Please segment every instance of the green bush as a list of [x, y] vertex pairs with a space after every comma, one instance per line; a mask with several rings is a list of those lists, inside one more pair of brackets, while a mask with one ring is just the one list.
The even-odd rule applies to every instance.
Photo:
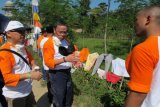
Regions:
[[[75, 106], [78, 107], [82, 104], [83, 106], [81, 107], [89, 107], [88, 104], [89, 103], [91, 103], [90, 107], [91, 106], [100, 105], [97, 107], [121, 107], [123, 105], [126, 94], [126, 81], [124, 81], [124, 82], [121, 89], [120, 88], [120, 82], [114, 85], [109, 82], [108, 82], [105, 80], [99, 79], [97, 75], [91, 76], [91, 74], [85, 71], [81, 70], [76, 70], [72, 75], [74, 86], [75, 99], [74, 103], [79, 106]], [[79, 101], [79, 99], [83, 99], [83, 96], [85, 100], [82, 102], [83, 101]]]

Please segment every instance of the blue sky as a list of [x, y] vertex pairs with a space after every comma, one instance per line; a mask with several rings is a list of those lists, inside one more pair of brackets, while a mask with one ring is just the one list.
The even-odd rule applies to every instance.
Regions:
[[[91, 6], [90, 4], [91, 8], [92, 8], [96, 7], [99, 3], [103, 2], [108, 3], [108, 0], [91, 0]], [[111, 0], [110, 10], [113, 10], [117, 8], [119, 4], [120, 3], [114, 3], [114, 0]], [[4, 5], [6, 1], [9, 1], [7, 0], [0, 0], [0, 13], [4, 13], [3, 12], [1, 9]]]
[[[108, 0], [91, 0], [91, 7], [96, 7], [99, 3], [103, 2], [107, 4], [108, 4]], [[111, 0], [110, 6], [110, 10], [114, 10], [118, 8], [119, 4], [120, 3], [115, 3], [114, 0]]]

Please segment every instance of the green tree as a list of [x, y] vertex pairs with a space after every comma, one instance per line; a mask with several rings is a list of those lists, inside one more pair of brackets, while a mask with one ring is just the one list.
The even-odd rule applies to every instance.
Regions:
[[117, 0], [115, 1], [120, 3], [118, 10], [117, 9], [114, 15], [115, 17], [115, 14], [119, 22], [118, 27], [115, 28], [117, 29], [122, 33], [119, 33], [125, 36], [128, 35], [128, 36], [133, 35], [134, 21], [136, 12], [140, 9], [149, 4], [148, 3], [146, 0]]
[[49, 0], [43, 1], [45, 0], [40, 0], [40, 6], [39, 4], [40, 10], [40, 15], [42, 20], [41, 20], [43, 25], [52, 24], [53, 24], [57, 21], [59, 20], [63, 20], [67, 22], [69, 25], [70, 23], [68, 22], [72, 22], [74, 18], [74, 12], [75, 14], [73, 7], [72, 9], [71, 0], [62, 0], [64, 1], [56, 0]]
[[107, 4], [105, 3], [102, 3], [98, 4], [98, 6], [90, 10], [90, 15], [89, 13], [91, 20], [91, 24], [90, 22], [91, 26], [90, 28], [92, 29], [90, 30], [93, 34], [94, 32], [94, 35], [98, 35], [96, 37], [97, 37], [101, 36], [99, 34], [105, 33], [104, 32], [105, 27], [107, 12]]
[[32, 8], [30, 4], [31, 3], [26, 2], [26, 0], [13, 0], [14, 6], [15, 6], [15, 10], [11, 11], [13, 12], [13, 17], [10, 19], [17, 20], [18, 20], [22, 22], [28, 26], [32, 23]]
[[88, 14], [88, 10], [90, 10], [90, 0], [81, 0], [79, 1], [81, 12], [80, 10], [80, 15], [83, 16], [87, 16]]
[[159, 5], [160, 1], [160, 0], [149, 0], [149, 5]]
[[78, 14], [77, 13], [78, 17], [77, 16], [78, 20], [79, 26], [80, 27], [82, 28], [84, 32], [90, 32], [90, 21], [91, 21], [89, 17], [88, 13], [90, 9], [89, 5], [90, 7], [90, 0], [80, 0], [77, 2], [77, 6], [76, 10]]

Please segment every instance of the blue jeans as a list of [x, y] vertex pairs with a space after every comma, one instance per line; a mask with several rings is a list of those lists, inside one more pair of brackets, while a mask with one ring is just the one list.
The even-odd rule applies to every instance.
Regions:
[[73, 98], [73, 88], [71, 76], [70, 70], [72, 69], [65, 69], [63, 70], [50, 70], [49, 73], [49, 77], [51, 84], [51, 91], [53, 95], [53, 104], [57, 107], [70, 107], [72, 106]]

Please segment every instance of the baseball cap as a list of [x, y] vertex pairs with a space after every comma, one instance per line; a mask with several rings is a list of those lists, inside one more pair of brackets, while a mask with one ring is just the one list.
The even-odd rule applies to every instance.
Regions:
[[10, 21], [7, 26], [5, 30], [5, 32], [13, 30], [19, 30], [24, 31], [25, 29], [24, 25], [20, 22], [18, 21]]
[[9, 22], [10, 21], [8, 17], [7, 17], [2, 14], [0, 14], [0, 34], [2, 34], [6, 28]]

